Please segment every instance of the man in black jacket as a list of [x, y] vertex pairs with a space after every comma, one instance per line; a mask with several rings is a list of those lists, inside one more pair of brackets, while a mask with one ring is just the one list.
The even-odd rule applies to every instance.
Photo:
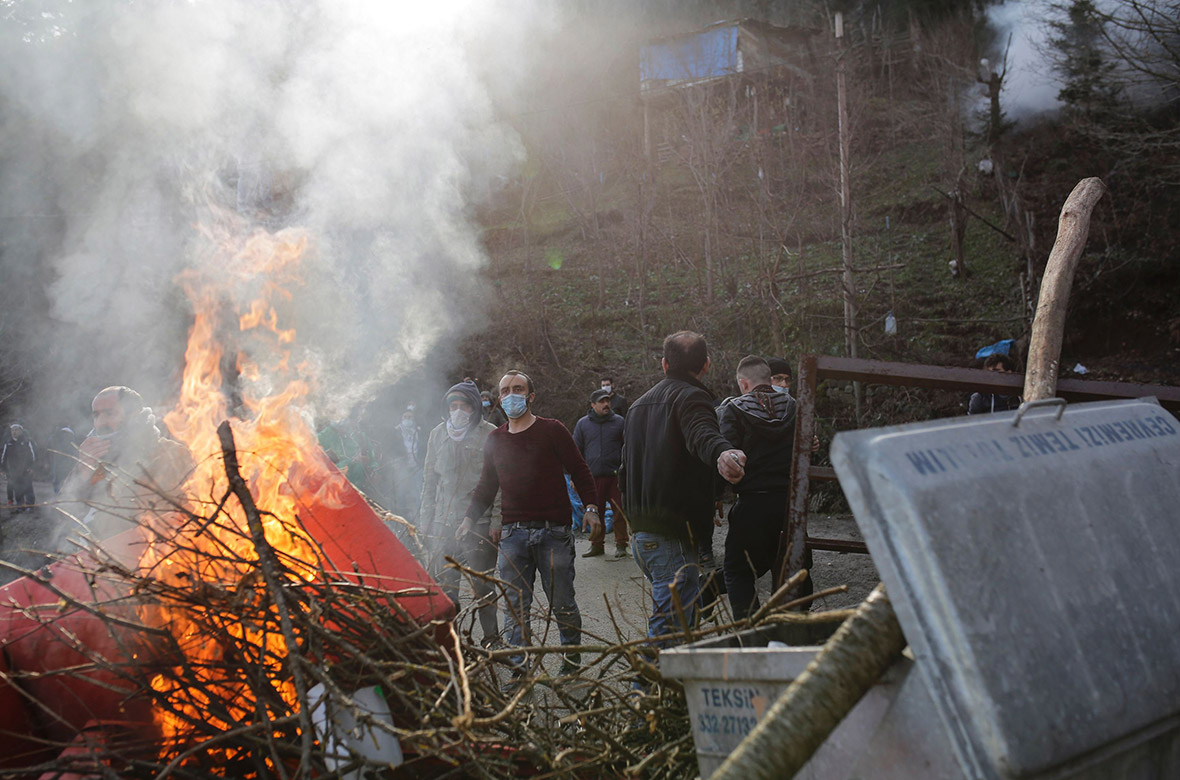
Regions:
[[744, 619], [757, 606], [756, 579], [771, 569], [774, 562], [789, 493], [797, 405], [795, 399], [772, 386], [772, 370], [767, 361], [757, 356], [747, 356], [739, 362], [736, 376], [742, 395], [726, 400], [718, 410], [722, 435], [745, 452], [748, 458], [745, 476], [734, 485], [738, 500], [729, 512], [723, 569], [726, 586], [735, 619]]
[[[604, 512], [609, 500], [613, 514], [613, 529], [616, 545], [616, 559], [628, 554], [628, 536], [626, 520], [621, 508], [621, 497], [618, 484], [618, 472], [621, 462], [625, 420], [611, 409], [612, 400], [610, 392], [603, 388], [591, 393], [589, 414], [579, 419], [574, 428], [573, 439], [588, 465], [594, 478], [596, 490]], [[590, 536], [591, 547], [582, 557], [602, 556], [605, 552], [605, 521], [596, 533]]]
[[[653, 604], [647, 632], [652, 639], [680, 632], [694, 621], [700, 585], [697, 547], [706, 532], [711, 535], [717, 473], [733, 484], [743, 478], [746, 455], [721, 436], [713, 403], [714, 395], [700, 382], [710, 365], [705, 337], [683, 330], [665, 338], [662, 365], [666, 378], [631, 404], [626, 417], [621, 483], [626, 514], [632, 528], [632, 554], [652, 587]], [[668, 646], [673, 642], [667, 638], [656, 641], [657, 646]]]

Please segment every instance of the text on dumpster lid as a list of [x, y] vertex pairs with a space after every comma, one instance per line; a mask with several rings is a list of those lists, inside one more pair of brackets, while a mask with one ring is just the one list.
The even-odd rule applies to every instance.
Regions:
[[1164, 415], [1151, 417], [1077, 426], [1040, 433], [1015, 434], [1005, 437], [983, 439], [946, 446], [909, 450], [904, 453], [911, 466], [921, 475], [938, 474], [987, 462], [1010, 462], [1108, 446], [1115, 446], [1135, 441], [1177, 435], [1176, 428]]

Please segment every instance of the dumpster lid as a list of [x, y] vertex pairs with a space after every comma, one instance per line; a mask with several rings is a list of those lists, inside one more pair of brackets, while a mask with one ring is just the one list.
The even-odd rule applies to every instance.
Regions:
[[927, 676], [940, 714], [968, 777], [1034, 778], [1116, 740], [1127, 747], [1152, 735], [1152, 726], [1180, 711], [1180, 441], [1180, 422], [1150, 399], [1082, 404], [968, 417], [838, 434], [832, 446], [833, 464], [922, 673]]

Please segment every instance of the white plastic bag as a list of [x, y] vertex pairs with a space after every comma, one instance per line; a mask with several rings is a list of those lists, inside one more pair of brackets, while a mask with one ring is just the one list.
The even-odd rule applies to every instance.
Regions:
[[[373, 720], [383, 721], [392, 725], [392, 717], [387, 703], [376, 687], [363, 688], [350, 695], [354, 706], [350, 707], [328, 695], [323, 684], [318, 684], [308, 691], [308, 701], [312, 709], [312, 721], [324, 752], [324, 760], [329, 771], [335, 771], [354, 760], [354, 756], [376, 764], [390, 767], [400, 765], [404, 759], [398, 739], [392, 733], [359, 721], [358, 716], [367, 715]], [[359, 768], [342, 775], [343, 780], [360, 780], [367, 775]]]

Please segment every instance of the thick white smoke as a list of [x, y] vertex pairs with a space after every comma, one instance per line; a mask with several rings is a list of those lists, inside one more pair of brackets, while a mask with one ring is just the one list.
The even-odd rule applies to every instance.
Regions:
[[488, 179], [509, 174], [522, 154], [515, 133], [498, 118], [490, 84], [504, 97], [527, 64], [528, 41], [546, 26], [543, 16], [521, 0], [420, 3], [361, 0], [180, 1], [112, 2], [11, 7], [0, 55], [0, 194], [6, 237], [2, 249], [6, 301], [25, 307], [5, 335], [37, 344], [60, 395], [86, 393], [110, 383], [133, 384], [158, 401], [174, 390], [182, 356], [186, 311], [175, 277], [199, 259], [197, 225], [217, 208], [239, 212], [243, 221], [274, 229], [292, 225], [307, 228], [313, 238], [304, 279], [288, 312], [303, 347], [321, 364], [322, 397], [337, 414], [359, 399], [368, 387], [416, 370], [479, 321], [476, 274], [485, 260], [471, 218], [474, 192], [485, 192]]

